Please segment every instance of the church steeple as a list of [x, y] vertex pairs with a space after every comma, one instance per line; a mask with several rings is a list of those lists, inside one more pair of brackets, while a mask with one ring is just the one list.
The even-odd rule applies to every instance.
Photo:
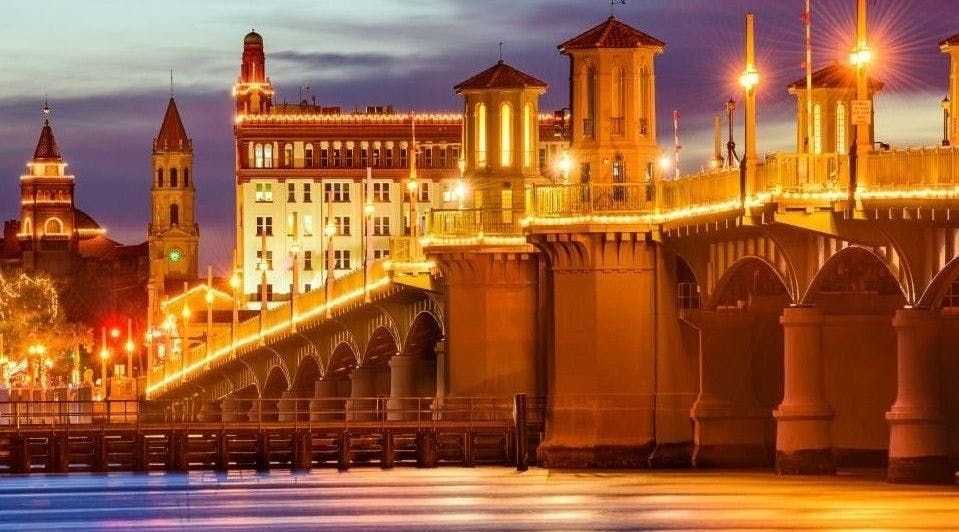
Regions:
[[155, 286], [162, 287], [166, 279], [181, 280], [192, 280], [198, 277], [198, 250], [199, 230], [195, 216], [195, 184], [193, 178], [193, 148], [182, 121], [175, 100], [171, 95], [158, 134], [154, 141], [151, 196], [152, 214], [149, 228], [150, 266], [151, 281]]
[[51, 112], [49, 106], [45, 105], [44, 110], [44, 122], [33, 157], [35, 161], [62, 161], [62, 157], [55, 139], [49, 118]]

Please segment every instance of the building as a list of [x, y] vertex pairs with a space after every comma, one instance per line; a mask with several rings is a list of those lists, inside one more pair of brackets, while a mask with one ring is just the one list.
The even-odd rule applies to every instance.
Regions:
[[[275, 103], [273, 85], [267, 74], [263, 38], [253, 31], [245, 36], [240, 75], [232, 91], [236, 102], [235, 136], [236, 148], [236, 267], [242, 274], [244, 294], [255, 308], [263, 290], [261, 264], [266, 268], [266, 294], [269, 301], [287, 301], [293, 292], [293, 261], [299, 268], [297, 292], [309, 291], [325, 283], [328, 261], [337, 276], [363, 266], [365, 223], [372, 224], [370, 240], [371, 258], [390, 257], [392, 237], [424, 232], [425, 215], [430, 209], [481, 207], [483, 195], [463, 194], [489, 184], [493, 169], [501, 169], [500, 160], [488, 167], [476, 167], [460, 150], [465, 127], [462, 113], [397, 113], [390, 105], [349, 112], [304, 101], [291, 105]], [[512, 120], [529, 148], [514, 160], [523, 162], [523, 175], [542, 167], [552, 167], [566, 146], [565, 113], [541, 117], [534, 105], [525, 115], [518, 100]], [[518, 71], [504, 64], [500, 64], [457, 87], [468, 98], [482, 83], [511, 83]], [[523, 93], [525, 99], [546, 89], [540, 81]], [[411, 197], [405, 184], [415, 174], [416, 192]], [[489, 128], [489, 142], [496, 143], [497, 128]], [[489, 109], [491, 120], [498, 120], [500, 107]], [[335, 229], [328, 239], [324, 233], [328, 225]], [[413, 228], [408, 220], [415, 211]], [[473, 149], [483, 151], [479, 142]]]

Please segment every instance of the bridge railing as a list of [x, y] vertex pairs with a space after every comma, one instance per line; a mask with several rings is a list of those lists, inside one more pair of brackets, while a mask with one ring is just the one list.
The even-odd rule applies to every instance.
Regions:
[[693, 207], [726, 202], [739, 198], [740, 169], [729, 169], [684, 176], [674, 179], [664, 181], [661, 186], [662, 194], [659, 210], [670, 211]]
[[782, 192], [794, 192], [798, 193], [848, 190], [850, 179], [850, 156], [834, 153], [813, 155], [801, 153], [775, 153], [767, 156], [765, 164], [766, 170], [765, 182], [763, 191], [778, 190]]
[[614, 215], [627, 214], [634, 215], [650, 213], [654, 210], [655, 187], [651, 184], [641, 183], [586, 183], [567, 185], [533, 185], [530, 196], [531, 204], [531, 213], [540, 218], [581, 216], [582, 215]]
[[480, 235], [487, 236], [517, 236], [522, 234], [521, 221], [525, 214], [524, 210], [518, 209], [478, 208], [480, 209], [436, 209], [429, 212], [427, 231], [430, 237], [443, 238], [468, 238]]
[[890, 151], [875, 151], [868, 156], [867, 174], [868, 178], [862, 185], [867, 190], [887, 190], [894, 189], [906, 191], [913, 190], [950, 188], [959, 186], [959, 145], [949, 147], [914, 148]]

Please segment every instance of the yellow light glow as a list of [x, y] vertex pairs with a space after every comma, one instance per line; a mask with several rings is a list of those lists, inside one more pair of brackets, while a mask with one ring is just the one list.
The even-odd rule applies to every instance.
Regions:
[[364, 207], [364, 213], [367, 218], [372, 217], [375, 212], [375, 206], [371, 203], [367, 202]]
[[760, 79], [759, 77], [759, 73], [753, 70], [749, 70], [740, 75], [739, 82], [742, 87], [748, 91], [754, 89], [758, 84]]
[[240, 280], [239, 275], [235, 273], [230, 279], [229, 283], [231, 287], [231, 288], [235, 289], [239, 287], [240, 285]]
[[131, 341], [133, 340], [128, 340], [125, 345], [125, 350], [128, 352], [132, 353], [135, 349], [135, 344]]
[[191, 312], [190, 308], [188, 306], [184, 306], [182, 310], [181, 314], [184, 320], [188, 320], [190, 318]]
[[665, 156], [660, 157], [659, 161], [659, 166], [661, 170], [666, 171], [670, 170], [673, 164], [673, 160], [669, 157], [664, 155]]
[[410, 179], [407, 183], [407, 190], [412, 193], [416, 192], [418, 188], [418, 182], [414, 179]]
[[110, 354], [109, 350], [103, 348], [100, 352], [100, 358], [103, 360], [107, 360], [110, 358]]
[[559, 160], [557, 164], [557, 168], [564, 174], [568, 174], [572, 167], [572, 160], [568, 152], [564, 151]]
[[857, 67], [867, 66], [873, 61], [873, 55], [871, 50], [867, 48], [855, 50], [850, 54], [850, 60], [851, 64]]
[[335, 224], [331, 222], [325, 227], [324, 232], [327, 238], [332, 238], [336, 233], [336, 226]]

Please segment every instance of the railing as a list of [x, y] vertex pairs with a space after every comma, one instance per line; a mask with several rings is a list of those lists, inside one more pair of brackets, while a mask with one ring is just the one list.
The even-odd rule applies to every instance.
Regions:
[[532, 212], [538, 217], [546, 218], [553, 217], [565, 217], [592, 214], [604, 215], [645, 214], [653, 212], [655, 191], [652, 185], [640, 183], [603, 184], [590, 183], [588, 184], [560, 185], [534, 185], [531, 192]]
[[673, 180], [662, 182], [662, 200], [660, 204], [661, 210], [669, 211], [698, 206], [721, 203], [736, 200], [740, 195], [739, 185], [740, 181], [740, 169], [731, 169], [686, 176]]
[[959, 146], [872, 152], [868, 157], [867, 170], [867, 180], [860, 183], [866, 190], [885, 190], [892, 189], [907, 190], [951, 188], [959, 185]]
[[837, 154], [826, 154], [814, 155], [794, 153], [778, 153], [767, 157], [766, 164], [768, 175], [767, 188], [771, 190], [777, 188], [784, 192], [815, 192], [848, 190], [850, 175], [849, 156]]
[[525, 211], [516, 209], [505, 209], [485, 208], [483, 209], [439, 209], [430, 211], [428, 221], [428, 233], [430, 237], [441, 238], [465, 238], [480, 236], [517, 236], [522, 234], [521, 222]]

